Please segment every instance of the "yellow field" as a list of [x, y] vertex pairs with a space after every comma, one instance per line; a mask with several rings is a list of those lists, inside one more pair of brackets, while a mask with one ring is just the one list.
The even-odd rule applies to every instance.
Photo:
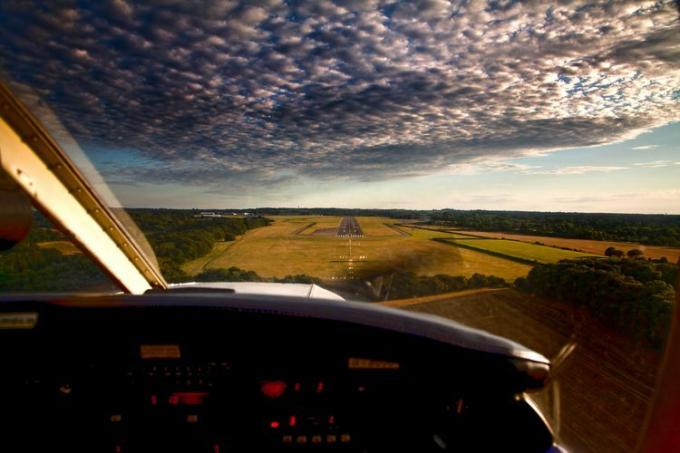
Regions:
[[392, 237], [397, 236], [401, 236], [396, 230], [385, 225], [386, 224], [394, 224], [396, 220], [382, 217], [356, 217], [356, 218], [360, 225], [365, 236], [371, 236], [369, 237], [379, 236]]
[[184, 263], [181, 267], [183, 271], [190, 275], [194, 275], [205, 270], [212, 261], [223, 254], [229, 246], [230, 246], [236, 241], [217, 241], [213, 247], [212, 251], [208, 254], [194, 260]]
[[512, 258], [538, 263], [555, 263], [564, 259], [571, 259], [588, 257], [592, 255], [583, 253], [546, 246], [523, 242], [499, 239], [481, 238], [470, 238], [466, 239], [458, 239], [449, 243], [473, 248], [482, 251], [498, 254]]
[[[371, 217], [358, 218], [365, 237], [349, 239], [336, 237], [332, 229], [338, 226], [341, 218], [330, 216], [272, 216], [273, 222], [270, 226], [252, 230], [222, 249], [216, 248], [207, 256], [191, 262], [183, 267], [188, 274], [195, 274], [204, 269], [236, 266], [243, 269], [252, 270], [264, 277], [280, 277], [297, 274], [305, 274], [328, 280], [375, 276], [388, 271], [409, 271], [424, 275], [444, 274], [469, 276], [475, 273], [493, 274], [511, 280], [527, 273], [531, 267], [471, 250], [430, 241], [430, 237], [455, 237], [449, 234], [399, 227], [413, 235], [402, 235], [397, 231], [385, 225], [397, 222], [391, 219]], [[316, 224], [297, 233], [302, 228], [312, 223]]]
[[[338, 217], [332, 216], [295, 216], [291, 217], [284, 217], [283, 222], [297, 225], [293, 230], [290, 230], [291, 233], [306, 236], [334, 236], [340, 220]], [[304, 231], [298, 231], [303, 227]]]
[[469, 236], [453, 233], [444, 232], [427, 229], [418, 227], [400, 226], [399, 228], [404, 231], [408, 232], [413, 237], [422, 239], [443, 238], [447, 238], [462, 239], [469, 238]]

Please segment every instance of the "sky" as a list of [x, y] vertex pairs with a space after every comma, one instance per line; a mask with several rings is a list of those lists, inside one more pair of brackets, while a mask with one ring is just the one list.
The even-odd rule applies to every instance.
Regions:
[[125, 207], [242, 208], [270, 206], [317, 207], [507, 209], [554, 211], [680, 213], [680, 32], [678, 1], [549, 2], [430, 0], [403, 2], [372, 0], [263, 1], [189, 0], [61, 2], [7, 0], [0, 3], [0, 72], [101, 190]]

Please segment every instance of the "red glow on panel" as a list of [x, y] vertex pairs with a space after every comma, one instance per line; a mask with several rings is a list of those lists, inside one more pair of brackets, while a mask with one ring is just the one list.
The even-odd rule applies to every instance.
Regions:
[[328, 419], [328, 424], [330, 425], [334, 425], [335, 423], [335, 417], [332, 415], [330, 415]]
[[168, 398], [168, 404], [175, 406], [179, 404], [179, 396], [176, 394], [171, 394]]
[[301, 388], [301, 384], [298, 382], [294, 384], [294, 390], [296, 393], [300, 392]]
[[[175, 392], [169, 397], [177, 402], [173, 405], [181, 405], [194, 406], [203, 404], [205, 397], [209, 394], [206, 392]], [[172, 402], [169, 404], [173, 404]]]
[[282, 396], [286, 389], [287, 385], [284, 381], [266, 381], [262, 383], [260, 388], [262, 393], [266, 396], [270, 398], [278, 398]]
[[152, 394], [150, 398], [151, 405], [156, 406], [158, 402], [158, 399], [156, 394]]
[[279, 428], [280, 424], [279, 421], [278, 421], [275, 420], [270, 422], [270, 426], [272, 429], [276, 429]]
[[324, 385], [323, 381], [319, 381], [317, 384], [316, 391], [316, 393], [322, 393], [324, 389]]
[[296, 426], [296, 417], [295, 415], [291, 415], [289, 419], [289, 426], [292, 427]]

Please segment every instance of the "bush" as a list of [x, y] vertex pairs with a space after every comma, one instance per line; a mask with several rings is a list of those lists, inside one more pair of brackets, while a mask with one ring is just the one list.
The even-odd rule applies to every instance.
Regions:
[[504, 279], [496, 276], [488, 276], [476, 273], [469, 278], [462, 276], [452, 276], [443, 274], [439, 274], [434, 276], [420, 276], [410, 272], [397, 272], [392, 275], [391, 284], [384, 288], [379, 297], [381, 298], [396, 299], [416, 297], [477, 288], [490, 287], [495, 288], [508, 286]]
[[563, 260], [558, 263], [537, 265], [531, 270], [526, 279], [516, 279], [515, 288], [549, 298], [553, 298], [587, 308], [593, 316], [609, 326], [633, 337], [643, 339], [656, 346], [663, 345], [669, 326], [671, 312], [675, 297], [674, 286], [678, 278], [678, 266], [673, 264], [635, 259], [616, 259], [591, 258], [575, 260]]
[[637, 249], [631, 249], [625, 254], [630, 258], [635, 258], [642, 257], [644, 253], [641, 250]]

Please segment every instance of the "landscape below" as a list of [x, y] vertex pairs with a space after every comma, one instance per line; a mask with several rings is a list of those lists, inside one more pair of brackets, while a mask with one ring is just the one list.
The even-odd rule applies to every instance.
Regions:
[[[583, 306], [609, 326], [658, 346], [662, 343], [667, 327], [666, 319], [673, 299], [680, 248], [613, 241], [623, 236], [644, 238], [647, 243], [659, 244], [663, 239], [675, 245], [680, 235], [680, 216], [540, 213], [473, 211], [308, 210], [199, 211], [195, 210], [137, 209], [128, 211], [154, 250], [163, 274], [169, 282], [198, 281], [264, 281], [318, 283], [351, 299], [371, 302], [418, 297], [479, 288], [516, 287], [522, 291]], [[87, 290], [96, 291], [112, 289], [105, 276], [58, 231], [36, 212], [34, 226], [26, 242], [0, 256], [0, 289], [15, 291]], [[553, 236], [481, 231], [502, 225], [511, 230], [548, 229]], [[608, 241], [554, 237], [559, 230], [569, 235], [608, 237]]]

